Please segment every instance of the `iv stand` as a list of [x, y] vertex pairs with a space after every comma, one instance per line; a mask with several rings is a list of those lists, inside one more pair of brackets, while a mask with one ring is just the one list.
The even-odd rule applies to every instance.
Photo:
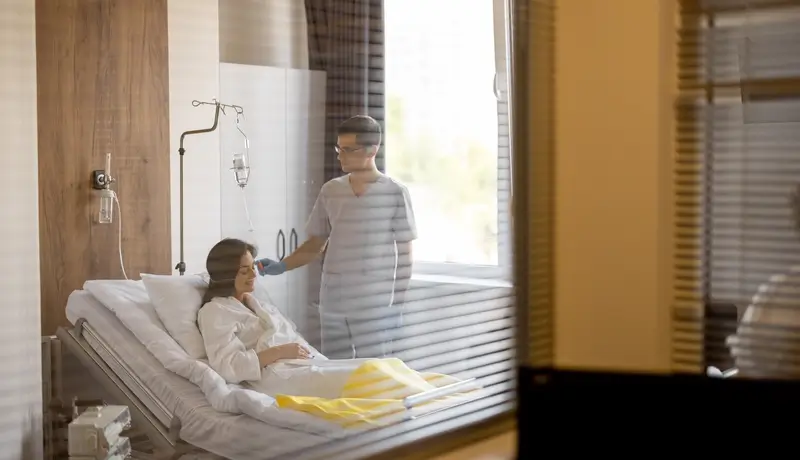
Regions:
[[233, 108], [238, 115], [243, 115], [243, 110], [242, 106], [223, 104], [215, 99], [211, 102], [192, 101], [192, 107], [198, 107], [201, 105], [211, 105], [215, 106], [215, 111], [213, 124], [210, 128], [186, 131], [181, 134], [178, 151], [180, 160], [179, 173], [179, 192], [180, 208], [179, 215], [180, 237], [180, 262], [176, 265], [175, 269], [179, 271], [180, 276], [185, 275], [186, 267], [184, 249], [184, 156], [185, 152], [184, 145], [184, 141], [186, 136], [213, 132], [217, 129], [220, 111], [225, 114], [225, 108]]

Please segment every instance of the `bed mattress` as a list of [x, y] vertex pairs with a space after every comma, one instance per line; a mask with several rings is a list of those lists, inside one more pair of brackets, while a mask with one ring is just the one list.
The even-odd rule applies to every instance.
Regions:
[[222, 413], [217, 411], [210, 406], [200, 388], [179, 376], [165, 369], [156, 359], [119, 320], [116, 316], [86, 291], [76, 291], [70, 296], [66, 310], [67, 317], [72, 324], [83, 318], [98, 337], [93, 339], [90, 333], [84, 336], [92, 347], [162, 423], [168, 427], [174, 413], [181, 422], [181, 440], [226, 458], [248, 460], [276, 458], [295, 451], [327, 442], [328, 438], [308, 433], [273, 426], [247, 416]]

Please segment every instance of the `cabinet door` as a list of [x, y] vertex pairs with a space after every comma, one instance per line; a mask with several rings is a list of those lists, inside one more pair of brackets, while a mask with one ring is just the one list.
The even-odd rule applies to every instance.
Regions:
[[[287, 146], [288, 222], [293, 250], [304, 242], [308, 236], [305, 230], [305, 225], [324, 180], [325, 118], [326, 120], [325, 101], [326, 78], [324, 72], [295, 69], [287, 69], [286, 88], [287, 103], [286, 110]], [[290, 317], [304, 334], [311, 332], [307, 330], [307, 316], [315, 314], [315, 310], [311, 304], [310, 299], [318, 297], [310, 290], [318, 289], [320, 276], [318, 264], [312, 264], [307, 267], [291, 272], [289, 276]]]
[[[226, 116], [220, 118], [222, 191], [221, 210], [221, 232], [223, 237], [234, 237], [243, 239], [255, 244], [259, 249], [258, 256], [278, 259], [289, 254], [289, 235], [287, 227], [286, 134], [285, 108], [286, 100], [285, 69], [224, 63], [220, 65], [220, 99], [222, 103], [242, 106], [245, 115], [240, 121], [240, 126], [249, 139], [250, 174], [248, 183], [243, 190], [236, 184], [232, 169], [233, 154], [244, 151], [244, 138], [236, 127], [234, 110], [228, 108]], [[287, 276], [267, 276], [259, 279], [276, 305], [282, 310], [287, 307]], [[248, 221], [245, 206], [249, 209], [249, 216], [253, 228]]]

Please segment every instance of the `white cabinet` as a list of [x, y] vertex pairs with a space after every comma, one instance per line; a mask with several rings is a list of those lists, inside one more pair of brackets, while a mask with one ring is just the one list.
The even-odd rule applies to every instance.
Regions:
[[[250, 140], [250, 180], [243, 192], [236, 184], [231, 170], [233, 154], [244, 149], [244, 139], [236, 129], [235, 114], [231, 111], [220, 120], [222, 180], [221, 185], [221, 232], [223, 237], [236, 237], [255, 243], [259, 249], [259, 256], [279, 260], [288, 255], [306, 239], [305, 223], [324, 179], [325, 97], [325, 72], [224, 63], [220, 65], [220, 102], [243, 106], [244, 118], [240, 125]], [[305, 333], [306, 319], [310, 311], [309, 288], [319, 284], [308, 278], [319, 274], [302, 268], [283, 275], [260, 278], [275, 304]], [[246, 216], [244, 201], [245, 196], [253, 228], [251, 232]]]
[[[293, 251], [307, 239], [305, 225], [324, 180], [325, 119], [326, 121], [325, 102], [326, 77], [324, 72], [311, 71], [296, 69], [286, 69], [287, 132], [286, 144], [287, 160], [287, 196], [292, 197], [288, 211], [288, 253]], [[292, 319], [300, 327], [301, 322], [305, 326], [307, 315], [317, 312], [310, 304], [310, 299], [318, 295], [309, 296], [311, 289], [318, 289], [319, 282], [312, 282], [312, 277], [320, 277], [316, 264], [288, 273], [288, 296], [291, 304], [305, 306], [305, 311], [292, 314]], [[301, 332], [315, 336], [313, 332], [304, 330]]]

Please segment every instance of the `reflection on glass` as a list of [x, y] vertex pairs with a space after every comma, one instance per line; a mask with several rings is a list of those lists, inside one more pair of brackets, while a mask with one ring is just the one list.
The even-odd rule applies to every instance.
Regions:
[[[215, 130], [193, 138], [185, 160], [186, 276], [154, 275], [119, 283], [95, 280], [70, 299], [67, 316], [84, 327], [60, 331], [65, 348], [63, 402], [76, 395], [139, 409], [130, 437], [135, 450], [169, 456], [184, 451], [238, 459], [303, 458], [341, 438], [369, 449], [384, 449], [386, 438], [414, 442], [418, 427], [433, 426], [470, 414], [504, 413], [512, 406], [515, 373], [513, 286], [508, 282], [510, 163], [506, 63], [504, 17], [496, 15], [504, 1], [466, 0], [270, 0], [261, 2], [169, 0], [169, 60], [171, 136], [206, 125], [208, 112], [191, 104], [194, 99], [241, 106], [243, 114], [223, 113]], [[239, 129], [247, 133], [245, 154]]]

